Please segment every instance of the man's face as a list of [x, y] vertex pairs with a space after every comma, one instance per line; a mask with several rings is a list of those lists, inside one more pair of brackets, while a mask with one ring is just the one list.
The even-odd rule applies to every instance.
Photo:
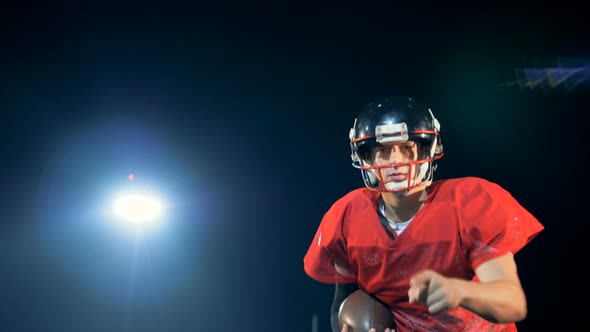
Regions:
[[421, 145], [413, 141], [406, 141], [408, 142], [385, 145], [381, 145], [376, 147], [371, 150], [369, 158], [371, 166], [375, 167], [371, 171], [385, 186], [389, 190], [395, 190], [409, 187], [409, 182], [415, 180], [419, 164], [411, 164], [427, 155], [425, 149], [421, 148]]
[[372, 150], [372, 161], [374, 166], [380, 166], [391, 165], [391, 167], [381, 168], [381, 175], [385, 183], [393, 181], [398, 182], [406, 180], [410, 172], [410, 167], [409, 163], [418, 159], [418, 143], [411, 141], [407, 141], [407, 142], [395, 144], [378, 146]]

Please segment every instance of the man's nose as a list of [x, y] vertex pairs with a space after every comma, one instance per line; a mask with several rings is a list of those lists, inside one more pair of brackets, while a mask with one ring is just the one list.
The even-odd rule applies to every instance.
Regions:
[[389, 162], [394, 163], [400, 162], [404, 160], [404, 157], [402, 153], [400, 148], [397, 146], [392, 146], [389, 155]]

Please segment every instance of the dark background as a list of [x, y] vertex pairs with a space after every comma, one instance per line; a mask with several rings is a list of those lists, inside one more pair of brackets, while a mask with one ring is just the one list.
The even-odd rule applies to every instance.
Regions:
[[[375, 97], [387, 94], [406, 94], [428, 102], [441, 123], [446, 155], [439, 163], [436, 177], [481, 176], [504, 186], [546, 226], [545, 231], [515, 257], [529, 302], [529, 317], [518, 325], [521, 331], [567, 330], [585, 321], [578, 299], [584, 292], [583, 272], [585, 213], [580, 186], [586, 183], [587, 135], [581, 113], [587, 108], [589, 49], [584, 9], [566, 2], [497, 7], [392, 2], [387, 5], [352, 3], [303, 4], [299, 2], [190, 4], [148, 1], [112, 3], [23, 3], [1, 9], [0, 106], [1, 141], [0, 278], [0, 331], [305, 331], [328, 331], [332, 286], [314, 282], [303, 273], [303, 257], [325, 210], [341, 195], [362, 185], [360, 174], [351, 166], [348, 132], [360, 107]], [[99, 212], [114, 188], [145, 183], [157, 188], [172, 202], [165, 227], [158, 233], [126, 234], [108, 227]], [[579, 73], [562, 82], [548, 81], [546, 73], [577, 69]], [[528, 82], [522, 74], [527, 67], [536, 69]], [[131, 172], [137, 176], [132, 185], [126, 178]]]

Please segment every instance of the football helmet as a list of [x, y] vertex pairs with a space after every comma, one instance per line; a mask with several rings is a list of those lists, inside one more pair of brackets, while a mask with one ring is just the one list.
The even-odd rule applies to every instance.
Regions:
[[[389, 96], [376, 99], [365, 106], [358, 115], [349, 134], [353, 166], [360, 169], [365, 186], [373, 190], [385, 192], [406, 192], [422, 184], [430, 185], [436, 166], [434, 162], [443, 156], [443, 148], [440, 135], [440, 124], [429, 108], [420, 102], [411, 98], [402, 96]], [[409, 160], [383, 165], [374, 165], [372, 158], [372, 151], [375, 147], [404, 143], [411, 140], [418, 144], [419, 154], [416, 160]], [[384, 181], [384, 169], [401, 166], [409, 166], [407, 177], [402, 181]]]

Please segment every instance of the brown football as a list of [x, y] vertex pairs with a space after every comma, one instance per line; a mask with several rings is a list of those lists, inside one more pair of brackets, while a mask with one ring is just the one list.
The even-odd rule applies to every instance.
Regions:
[[394, 319], [389, 307], [363, 290], [359, 289], [348, 296], [342, 303], [339, 310], [338, 316], [341, 328], [345, 323], [349, 328], [349, 332], [366, 332], [371, 328], [375, 328], [377, 332], [382, 332], [387, 328], [394, 329]]

